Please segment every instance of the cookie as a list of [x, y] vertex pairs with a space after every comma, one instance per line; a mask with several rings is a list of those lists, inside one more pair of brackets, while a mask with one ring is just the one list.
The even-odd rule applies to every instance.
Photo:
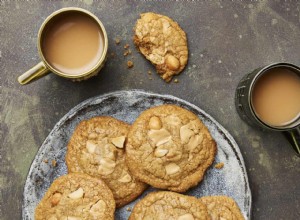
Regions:
[[131, 214], [128, 220], [143, 220], [141, 219], [154, 220], [158, 219], [161, 220], [210, 220], [206, 206], [204, 204], [194, 197], [184, 195], [172, 192], [161, 191], [159, 192], [154, 192], [149, 194], [135, 205]]
[[165, 81], [169, 82], [173, 76], [179, 74], [183, 70], [187, 63], [188, 59], [188, 51], [186, 34], [175, 21], [166, 16], [150, 12], [141, 14], [141, 18], [137, 20], [134, 30], [135, 33], [134, 38], [134, 43], [141, 53], [155, 66], [157, 71]]
[[179, 192], [183, 192], [196, 185], [202, 180], [206, 170], [213, 162], [216, 152], [216, 144], [206, 127], [194, 113], [175, 105], [163, 105], [151, 108], [141, 113], [132, 126], [129, 132], [126, 148], [126, 162], [132, 174], [142, 181], [154, 187]]
[[139, 181], [131, 175], [125, 163], [125, 153], [124, 149], [128, 131], [130, 126], [127, 124], [112, 117], [104, 116], [96, 117], [81, 122], [77, 127], [71, 138], [67, 148], [66, 161], [69, 172], [84, 172], [94, 177], [101, 178], [108, 186], [112, 191], [118, 208], [130, 202], [140, 195], [146, 189], [146, 184]]
[[74, 173], [59, 177], [52, 184], [38, 205], [35, 210], [35, 220], [83, 220], [114, 219], [115, 203], [111, 190], [107, 187], [105, 183], [99, 179], [93, 178], [85, 174]]
[[235, 201], [231, 198], [226, 196], [208, 196], [198, 199], [207, 206], [209, 215], [211, 216], [212, 220], [244, 220], [244, 218], [238, 206]]

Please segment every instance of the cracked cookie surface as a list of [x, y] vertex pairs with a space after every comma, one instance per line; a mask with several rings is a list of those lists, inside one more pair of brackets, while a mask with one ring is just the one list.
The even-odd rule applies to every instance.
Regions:
[[112, 191], [118, 208], [128, 203], [137, 197], [146, 189], [147, 185], [139, 181], [131, 175], [125, 163], [125, 143], [127, 138], [127, 134], [130, 126], [127, 124], [112, 117], [106, 116], [100, 116], [83, 121], [78, 125], [73, 134], [68, 145], [66, 160], [69, 173], [76, 172], [84, 172], [94, 177], [101, 178], [108, 186]]
[[164, 191], [154, 192], [149, 194], [144, 198], [137, 203], [134, 208], [128, 220], [154, 220], [158, 219], [163, 220], [210, 220], [207, 210], [206, 206], [196, 198], [194, 197], [183, 195], [177, 193]]
[[93, 178], [85, 174], [74, 173], [59, 177], [54, 181], [37, 207], [35, 211], [35, 220], [83, 220], [114, 219], [115, 203], [112, 193], [105, 183], [99, 179]]
[[238, 206], [235, 201], [231, 198], [226, 196], [207, 196], [205, 197], [201, 197], [199, 200], [207, 206], [208, 212], [212, 219], [213, 220], [244, 220], [244, 218]]
[[188, 57], [188, 51], [186, 34], [175, 21], [166, 16], [150, 12], [139, 15], [142, 17], [138, 19], [134, 29], [135, 33], [134, 38], [134, 43], [143, 55], [155, 66], [157, 71], [165, 81], [169, 82], [173, 76], [179, 74], [183, 70], [187, 63]]
[[207, 128], [194, 113], [175, 105], [163, 105], [154, 107], [142, 112], [133, 124], [129, 132], [126, 147], [126, 162], [132, 174], [142, 181], [154, 187], [179, 192], [183, 192], [196, 185], [202, 180], [206, 170], [213, 162], [216, 152], [216, 145]]

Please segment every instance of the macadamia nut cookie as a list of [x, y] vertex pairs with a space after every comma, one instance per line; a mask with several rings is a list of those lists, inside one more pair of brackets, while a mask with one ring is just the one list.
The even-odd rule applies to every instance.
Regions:
[[231, 198], [226, 196], [208, 196], [198, 199], [207, 206], [209, 215], [211, 216], [212, 220], [244, 220], [244, 218], [238, 206], [235, 201]]
[[207, 128], [194, 113], [175, 105], [161, 105], [144, 111], [136, 120], [129, 131], [128, 140], [126, 147], [126, 162], [131, 173], [137, 178], [146, 183], [157, 188], [166, 189], [178, 192], [183, 192], [196, 185], [202, 180], [206, 170], [213, 162], [216, 152], [216, 145]]
[[179, 74], [183, 70], [187, 63], [188, 57], [188, 51], [186, 34], [175, 21], [166, 16], [161, 15], [150, 12], [141, 14], [141, 18], [137, 20], [135, 28], [134, 43], [143, 55], [155, 66], [157, 71], [165, 81], [169, 82], [173, 76]]
[[110, 220], [114, 219], [115, 203], [111, 190], [107, 187], [105, 183], [99, 179], [93, 178], [85, 174], [74, 173], [59, 177], [52, 184], [36, 208], [35, 213], [35, 220], [92, 220], [105, 219]]
[[164, 191], [154, 192], [149, 194], [144, 198], [137, 203], [134, 208], [129, 218], [129, 220], [183, 220], [210, 220], [207, 210], [206, 206], [204, 204], [194, 197], [183, 195], [177, 193]]
[[146, 188], [147, 185], [135, 179], [130, 173], [125, 163], [125, 143], [127, 138], [127, 134], [130, 126], [127, 124], [114, 118], [106, 116], [102, 116], [100, 117], [95, 117], [85, 121], [82, 121], [77, 127], [68, 145], [66, 160], [69, 172], [84, 172], [94, 177], [101, 178], [108, 186], [112, 191], [118, 208], [130, 202], [140, 195]]

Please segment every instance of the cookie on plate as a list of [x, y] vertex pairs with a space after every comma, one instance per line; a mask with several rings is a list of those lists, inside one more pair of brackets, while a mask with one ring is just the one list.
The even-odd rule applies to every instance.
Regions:
[[201, 197], [199, 200], [207, 206], [209, 215], [211, 216], [212, 220], [244, 220], [244, 218], [238, 206], [235, 201], [231, 198], [226, 196], [204, 196], [206, 197]]
[[134, 43], [141, 53], [155, 66], [157, 71], [165, 81], [169, 82], [173, 76], [179, 74], [183, 70], [187, 63], [188, 57], [188, 51], [186, 34], [175, 21], [166, 16], [150, 12], [141, 14], [141, 18], [137, 20], [134, 30], [135, 33], [134, 38]]
[[206, 127], [196, 115], [187, 110], [175, 105], [163, 105], [154, 107], [142, 112], [133, 124], [129, 132], [126, 148], [126, 162], [132, 174], [142, 181], [154, 187], [179, 192], [183, 192], [196, 185], [202, 180], [206, 170], [213, 162], [216, 152], [216, 144]]
[[171, 219], [178, 220], [210, 220], [206, 206], [204, 204], [194, 197], [166, 191], [162, 191], [158, 192], [153, 192], [149, 194], [137, 203], [133, 209], [131, 214], [128, 220], [143, 220], [141, 219], [154, 220], [158, 219], [161, 220], [167, 220]]
[[125, 151], [124, 149], [128, 131], [130, 126], [127, 124], [112, 117], [104, 116], [96, 117], [81, 122], [77, 127], [71, 138], [67, 148], [66, 161], [69, 172], [84, 172], [94, 177], [101, 178], [108, 186], [112, 191], [118, 208], [130, 202], [140, 195], [146, 189], [146, 184], [139, 181], [131, 175], [125, 163]]
[[35, 209], [35, 220], [83, 220], [114, 219], [115, 203], [111, 190], [107, 187], [105, 183], [99, 179], [93, 178], [85, 174], [74, 173], [59, 177], [53, 182], [43, 198]]

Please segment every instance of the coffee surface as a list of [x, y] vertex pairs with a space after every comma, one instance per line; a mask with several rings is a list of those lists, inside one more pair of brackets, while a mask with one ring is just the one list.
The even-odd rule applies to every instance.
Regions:
[[92, 69], [98, 62], [103, 52], [104, 42], [102, 32], [98, 23], [86, 14], [79, 12], [66, 12], [55, 17], [46, 25], [42, 38], [42, 50], [46, 60], [53, 68], [58, 70], [63, 73], [70, 75], [79, 75]]
[[275, 68], [267, 72], [258, 79], [254, 87], [252, 94], [252, 104], [256, 114], [262, 121], [269, 125], [274, 126], [283, 126], [288, 124], [292, 122], [300, 116], [300, 77], [294, 72], [288, 69], [284, 68]]

